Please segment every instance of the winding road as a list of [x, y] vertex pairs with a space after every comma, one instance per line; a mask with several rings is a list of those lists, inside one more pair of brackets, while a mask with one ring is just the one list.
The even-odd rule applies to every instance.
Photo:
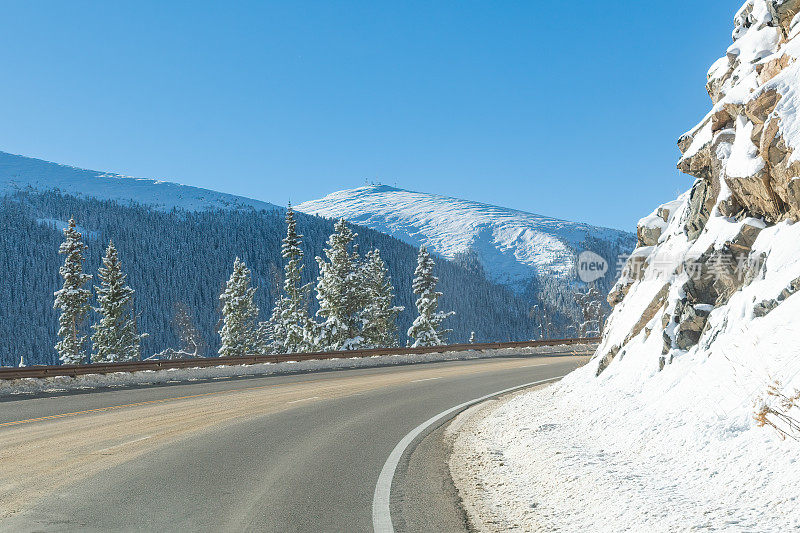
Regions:
[[[373, 531], [373, 500], [394, 450], [416, 427], [421, 433], [398, 459], [401, 464], [429, 429], [423, 423], [460, 404], [507, 388], [559, 378], [586, 361], [576, 356], [523, 356], [276, 376], [236, 378], [123, 389], [110, 389], [0, 401], [0, 531], [142, 530], [147, 531]], [[414, 495], [426, 513], [436, 505], [425, 505], [425, 494]], [[391, 485], [392, 497], [403, 476], [398, 474]], [[418, 522], [400, 518], [399, 524]]]

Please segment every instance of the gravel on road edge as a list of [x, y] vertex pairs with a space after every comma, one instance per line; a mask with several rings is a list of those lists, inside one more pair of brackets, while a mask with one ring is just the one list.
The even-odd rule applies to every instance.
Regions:
[[469, 438], [478, 429], [485, 418], [518, 395], [526, 394], [552, 385], [552, 382], [508, 394], [501, 397], [485, 401], [466, 410], [451, 421], [444, 433], [445, 446], [449, 449], [450, 453], [448, 462], [452, 481], [456, 488], [461, 506], [467, 518], [469, 531], [485, 532], [520, 531], [521, 526], [503, 514], [501, 507], [490, 507], [481, 495], [483, 488], [482, 481], [478, 473], [483, 470], [480, 466], [481, 457], [474, 452]]

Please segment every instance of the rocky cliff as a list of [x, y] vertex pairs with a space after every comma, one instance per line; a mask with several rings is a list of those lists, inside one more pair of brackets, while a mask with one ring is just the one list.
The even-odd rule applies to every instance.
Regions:
[[783, 335], [784, 349], [797, 351], [800, 341], [767, 315], [784, 306], [784, 313], [800, 311], [800, 302], [792, 295], [800, 289], [800, 225], [794, 224], [800, 217], [800, 119], [797, 112], [800, 101], [800, 37], [800, 0], [750, 0], [735, 14], [732, 46], [709, 69], [706, 86], [713, 106], [706, 116], [677, 142], [682, 155], [677, 168], [696, 179], [690, 189], [676, 200], [661, 206], [638, 223], [638, 247], [627, 262], [625, 272], [608, 297], [614, 308], [595, 362], [598, 376], [628, 352], [650, 360], [651, 366], [660, 370], [689, 351], [710, 356], [716, 347], [739, 345], [759, 350], [759, 340], [748, 333], [774, 331], [773, 341]]
[[529, 531], [550, 530], [682, 531], [697, 530], [748, 531], [800, 531], [800, 472], [797, 461], [800, 430], [800, 206], [797, 183], [800, 135], [796, 115], [800, 69], [795, 59], [800, 51], [800, 0], [751, 0], [735, 15], [734, 43], [708, 73], [708, 89], [714, 106], [698, 125], [680, 138], [680, 168], [696, 179], [688, 192], [654, 210], [639, 222], [637, 247], [609, 298], [614, 308], [595, 358], [552, 386], [508, 399], [483, 419], [468, 436], [456, 443], [457, 456], [475, 472], [475, 500], [499, 528]]

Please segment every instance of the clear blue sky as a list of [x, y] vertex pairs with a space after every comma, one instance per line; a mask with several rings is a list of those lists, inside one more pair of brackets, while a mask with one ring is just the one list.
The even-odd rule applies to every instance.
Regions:
[[0, 150], [88, 168], [177, 181], [283, 204], [317, 198], [335, 190], [362, 185], [366, 177], [410, 189], [472, 199], [563, 218], [628, 229], [640, 218], [690, 185], [690, 179], [675, 171], [677, 137], [701, 119], [710, 106], [704, 87], [706, 70], [729, 44], [733, 16], [743, 0], [599, 1], [544, 1], [290, 2], [3, 2], [0, 23]]

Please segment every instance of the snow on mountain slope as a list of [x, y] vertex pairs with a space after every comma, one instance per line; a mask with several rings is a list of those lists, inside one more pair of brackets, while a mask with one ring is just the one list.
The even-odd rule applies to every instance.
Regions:
[[341, 218], [391, 235], [416, 246], [423, 244], [450, 260], [458, 253], [470, 250], [476, 252], [488, 276], [494, 281], [522, 290], [535, 274], [565, 277], [572, 275], [577, 252], [582, 250], [581, 244], [588, 235], [606, 241], [631, 240], [632, 236], [625, 232], [566, 221], [466, 200], [404, 190], [383, 185], [375, 185], [332, 193], [324, 198], [303, 203], [295, 207], [298, 211], [333, 218]]
[[37, 191], [58, 190], [63, 193], [77, 196], [111, 200], [126, 204], [133, 202], [166, 210], [177, 208], [193, 211], [212, 209], [239, 209], [243, 208], [274, 209], [278, 206], [265, 202], [205, 189], [168, 182], [94, 171], [12, 154], [0, 151], [0, 195], [12, 194], [17, 191], [33, 190]]

